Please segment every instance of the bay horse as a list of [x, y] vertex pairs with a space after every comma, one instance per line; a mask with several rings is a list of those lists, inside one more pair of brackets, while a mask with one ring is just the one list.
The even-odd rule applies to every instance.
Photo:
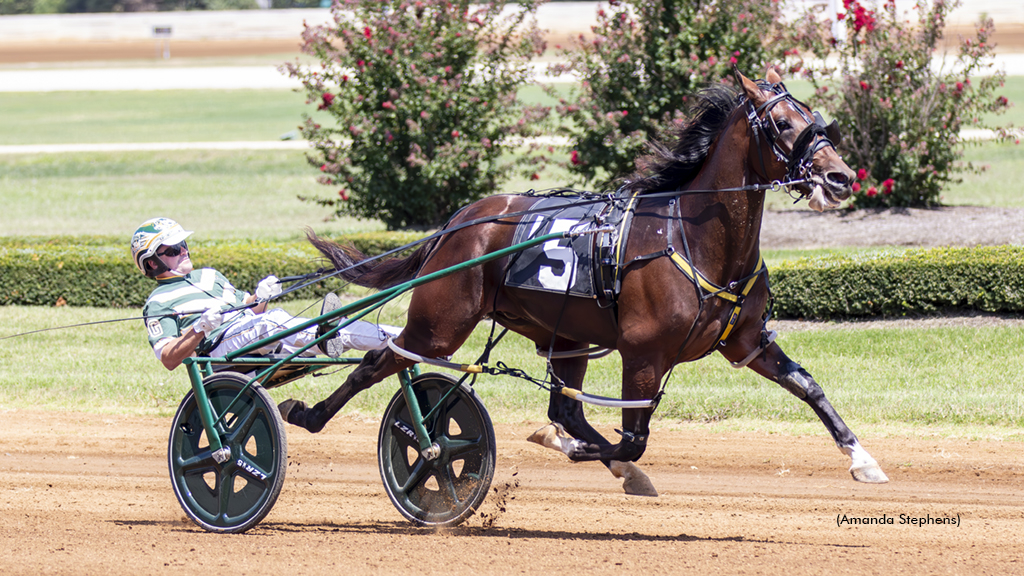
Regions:
[[[657, 495], [646, 476], [634, 464], [644, 453], [663, 378], [676, 363], [694, 361], [716, 351], [736, 365], [745, 365], [807, 403], [822, 421], [841, 451], [851, 458], [851, 474], [856, 481], [882, 483], [889, 479], [837, 413], [814, 378], [784, 353], [765, 328], [769, 295], [767, 272], [760, 257], [759, 240], [766, 187], [787, 186], [819, 211], [836, 207], [850, 196], [854, 173], [836, 153], [839, 131], [787, 92], [774, 68], [769, 67], [765, 80], [755, 82], [734, 70], [739, 92], [722, 86], [704, 89], [673, 147], [655, 146], [623, 188], [636, 199], [621, 276], [621, 288], [613, 314], [592, 299], [513, 288], [504, 284], [507, 257], [473, 267], [414, 288], [405, 327], [393, 344], [427, 358], [449, 357], [465, 342], [479, 321], [487, 317], [535, 342], [540, 350], [579, 351], [593, 345], [618, 351], [622, 359], [622, 400], [656, 399], [648, 408], [623, 408], [621, 440], [614, 445], [587, 423], [581, 402], [552, 392], [547, 415], [553, 421], [530, 439], [563, 452], [573, 461], [602, 461], [622, 483], [628, 494]], [[445, 226], [453, 231], [423, 245], [405, 259], [394, 258], [373, 267], [357, 264], [367, 257], [355, 250], [309, 234], [309, 240], [357, 285], [381, 289], [511, 246], [515, 224], [537, 198], [520, 195], [494, 195], [466, 206]], [[311, 407], [300, 401], [285, 400], [278, 406], [285, 421], [316, 433], [357, 393], [413, 364], [411, 360], [387, 348], [369, 352], [341, 386], [326, 399]], [[567, 358], [551, 355], [552, 372], [567, 387], [581, 391], [588, 363], [586, 354]], [[458, 224], [480, 219], [485, 222], [459, 229]]]

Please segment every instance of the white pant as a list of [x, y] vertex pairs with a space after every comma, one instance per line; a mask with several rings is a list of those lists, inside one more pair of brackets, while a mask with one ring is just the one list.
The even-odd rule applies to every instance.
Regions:
[[[240, 349], [258, 340], [264, 339], [308, 321], [306, 318], [294, 317], [282, 309], [278, 308], [261, 314], [247, 315], [234, 321], [226, 328], [220, 342], [208, 355], [215, 357], [220, 357]], [[357, 320], [338, 332], [337, 336], [346, 350], [353, 349], [366, 351], [383, 348], [386, 344], [386, 338], [395, 337], [401, 332], [400, 328], [384, 325], [377, 325]], [[292, 354], [316, 339], [318, 326], [314, 325], [253, 351], [254, 355], [273, 353], [280, 347], [280, 353]], [[301, 356], [317, 356], [320, 352], [316, 346], [305, 351]]]

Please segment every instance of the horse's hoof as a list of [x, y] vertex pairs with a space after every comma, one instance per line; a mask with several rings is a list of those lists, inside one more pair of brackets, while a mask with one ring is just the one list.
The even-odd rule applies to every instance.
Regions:
[[611, 461], [610, 469], [615, 478], [624, 478], [623, 489], [626, 494], [631, 495], [653, 497], [657, 497], [658, 493], [647, 475], [634, 464], [630, 462]]
[[850, 472], [854, 479], [859, 482], [881, 484], [890, 481], [887, 476], [877, 464], [869, 463], [856, 466], [851, 466]]
[[307, 408], [305, 402], [292, 399], [288, 399], [280, 403], [278, 407], [281, 416], [284, 421], [294, 425], [302, 426], [302, 424], [292, 421], [293, 415], [297, 416]]
[[557, 423], [549, 423], [531, 434], [527, 439], [527, 441], [535, 443], [539, 445], [561, 451], [562, 439], [567, 437], [563, 426]]

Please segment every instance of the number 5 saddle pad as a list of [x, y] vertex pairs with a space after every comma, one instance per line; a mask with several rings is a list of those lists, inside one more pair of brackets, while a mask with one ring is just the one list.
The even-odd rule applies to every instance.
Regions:
[[[511, 256], [505, 282], [505, 286], [592, 298], [596, 298], [593, 264], [593, 235], [588, 234], [571, 238], [554, 239], [528, 248]], [[596, 216], [608, 205], [603, 202], [589, 202], [574, 204], [572, 198], [552, 197], [539, 199], [530, 209], [535, 212], [524, 217], [517, 226], [514, 236], [514, 243], [519, 243], [548, 234], [586, 229], [596, 226]]]

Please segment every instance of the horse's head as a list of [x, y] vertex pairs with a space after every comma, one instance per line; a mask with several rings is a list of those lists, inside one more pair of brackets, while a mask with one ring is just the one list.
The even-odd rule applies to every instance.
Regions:
[[769, 67], [765, 80], [754, 82], [736, 71], [736, 76], [746, 97], [745, 109], [752, 136], [755, 161], [754, 167], [768, 182], [778, 181], [785, 185], [789, 183], [807, 199], [811, 208], [818, 211], [835, 208], [852, 194], [851, 186], [856, 174], [843, 161], [834, 148], [842, 140], [837, 123], [826, 124], [820, 114], [811, 110], [788, 92], [774, 68]]

